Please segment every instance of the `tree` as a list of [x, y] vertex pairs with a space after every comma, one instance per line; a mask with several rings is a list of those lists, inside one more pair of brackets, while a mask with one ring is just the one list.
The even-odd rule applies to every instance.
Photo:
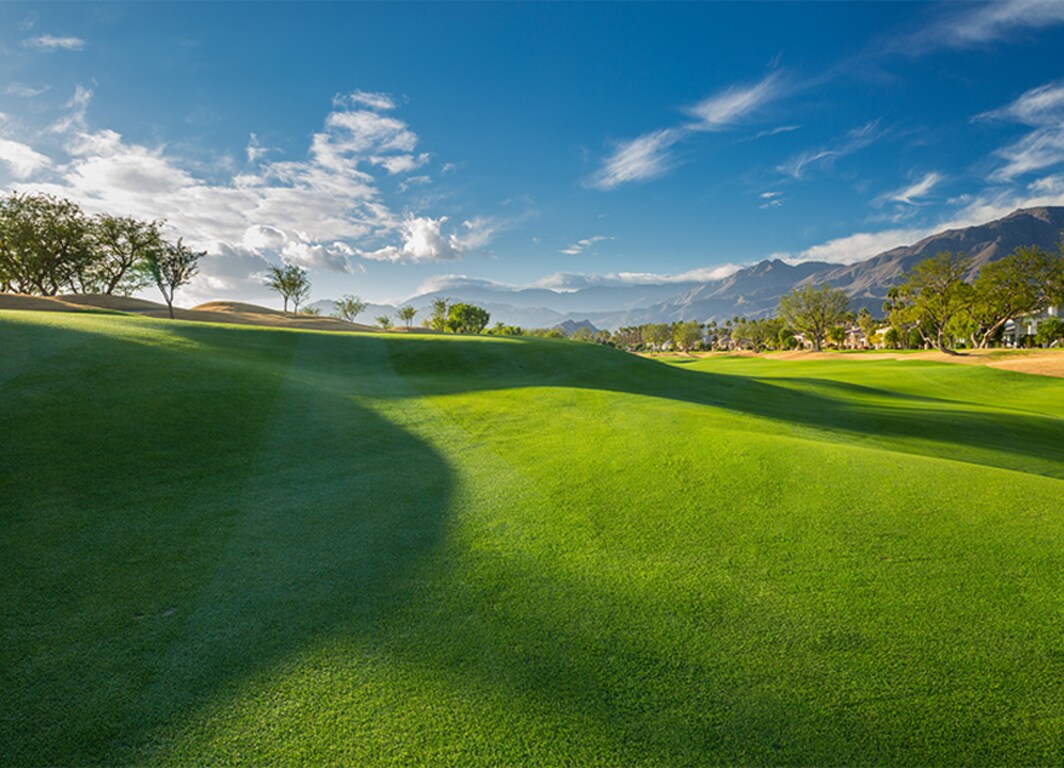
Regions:
[[866, 346], [875, 347], [875, 337], [878, 324], [867, 308], [862, 307], [857, 316], [857, 322], [865, 339]]
[[780, 313], [787, 325], [806, 336], [813, 344], [815, 350], [820, 351], [828, 329], [842, 322], [850, 304], [844, 291], [825, 284], [818, 286], [807, 285], [796, 288], [781, 298], [779, 306]]
[[204, 256], [206, 252], [195, 252], [185, 246], [179, 237], [177, 243], [163, 242], [160, 247], [150, 250], [146, 256], [147, 268], [167, 304], [170, 318], [174, 318], [173, 300], [176, 289], [190, 282], [197, 272], [197, 264], [199, 259]]
[[967, 311], [972, 303], [972, 287], [963, 279], [972, 261], [947, 251], [919, 262], [905, 276], [906, 280], [901, 287], [901, 295], [925, 342], [936, 347], [943, 352], [952, 353], [950, 337], [947, 330], [955, 316]]
[[432, 300], [431, 305], [430, 327], [439, 332], [444, 332], [447, 327], [449, 308], [449, 299], [445, 297], [438, 297]]
[[642, 337], [644, 342], [654, 350], [659, 351], [671, 340], [672, 334], [669, 325], [662, 323], [652, 323], [642, 326]]
[[412, 323], [418, 312], [413, 306], [408, 305], [397, 309], [397, 315], [405, 324], [408, 329], [412, 327]]
[[457, 303], [449, 307], [448, 311], [447, 328], [456, 333], [469, 333], [480, 334], [490, 321], [490, 314], [479, 306], [463, 303]]
[[984, 266], [973, 285], [972, 318], [978, 327], [973, 337], [980, 347], [986, 348], [1009, 320], [1021, 314], [1036, 314], [1051, 306], [1064, 292], [1064, 242], [1059, 253], [1054, 254], [1037, 247], [1019, 247], [1003, 258]]
[[284, 303], [284, 312], [287, 312], [288, 301], [293, 301], [294, 312], [298, 312], [299, 305], [309, 296], [310, 288], [310, 282], [306, 271], [294, 265], [284, 265], [280, 266], [270, 265], [267, 272], [267, 278], [265, 285], [282, 296]]
[[15, 193], [0, 201], [0, 289], [21, 293], [55, 295], [63, 288], [78, 289], [89, 269], [94, 256], [91, 244], [89, 221], [78, 206], [71, 201], [44, 194], [24, 195]]
[[1049, 346], [1057, 341], [1064, 340], [1064, 322], [1055, 316], [1039, 321], [1035, 337], [1035, 342], [1042, 346]]
[[381, 327], [381, 329], [386, 331], [391, 329], [393, 326], [391, 318], [386, 314], [375, 318], [375, 322]]
[[335, 302], [336, 308], [334, 315], [340, 319], [349, 322], [354, 322], [355, 318], [368, 307], [368, 303], [357, 296], [345, 294], [341, 299]]
[[101, 213], [91, 221], [90, 234], [96, 255], [86, 273], [86, 286], [90, 291], [108, 294], [118, 293], [127, 296], [151, 283], [152, 278], [147, 269], [147, 260], [150, 253], [162, 247], [163, 240], [160, 230], [160, 222], [147, 222], [128, 217], [117, 217]]
[[840, 325], [832, 325], [827, 331], [827, 338], [838, 350], [843, 348], [847, 333], [845, 327]]
[[680, 349], [686, 352], [697, 347], [703, 341], [702, 326], [698, 321], [693, 320], [691, 321], [676, 323], [673, 329], [672, 339], [675, 346]]

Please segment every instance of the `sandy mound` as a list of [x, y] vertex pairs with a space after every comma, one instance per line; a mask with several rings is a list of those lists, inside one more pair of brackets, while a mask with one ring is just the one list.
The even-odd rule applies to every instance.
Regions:
[[[286, 314], [277, 310], [236, 302], [210, 302], [191, 309], [174, 308], [175, 318], [183, 320], [332, 331], [374, 331], [379, 329], [365, 325], [347, 322], [333, 318], [305, 315]], [[103, 295], [79, 295], [75, 294], [52, 297], [0, 294], [0, 309], [51, 311], [69, 311], [102, 310], [132, 313], [144, 316], [168, 318], [169, 312], [165, 304], [132, 298]]]

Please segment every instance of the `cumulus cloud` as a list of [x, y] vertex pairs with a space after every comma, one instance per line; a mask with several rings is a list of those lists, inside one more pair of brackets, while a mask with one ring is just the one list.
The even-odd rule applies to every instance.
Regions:
[[26, 46], [37, 50], [46, 51], [66, 50], [73, 51], [79, 51], [84, 49], [85, 45], [85, 41], [80, 38], [72, 36], [64, 36], [42, 35], [23, 41]]
[[383, 95], [358, 92], [339, 101], [341, 106], [326, 114], [322, 129], [312, 135], [308, 156], [300, 160], [269, 160], [255, 133], [249, 136], [246, 167], [228, 178], [209, 180], [200, 177], [162, 147], [130, 142], [116, 130], [91, 128], [87, 117], [93, 93], [79, 85], [63, 114], [36, 138], [48, 144], [48, 150], [8, 138], [0, 139], [0, 165], [20, 181], [8, 188], [29, 192], [45, 192], [73, 199], [91, 213], [103, 211], [146, 219], [164, 219], [172, 233], [211, 255], [202, 268], [204, 289], [239, 284], [234, 276], [219, 266], [228, 259], [239, 265], [260, 267], [263, 259], [279, 260], [313, 269], [350, 271], [353, 258], [417, 262], [459, 259], [464, 253], [485, 248], [507, 222], [477, 215], [452, 224], [446, 215], [396, 214], [385, 201], [377, 178], [407, 171], [429, 162], [429, 153], [418, 151], [418, 136], [395, 115], [381, 115], [364, 108], [368, 103], [384, 108]]
[[48, 167], [51, 163], [50, 159], [44, 155], [35, 151], [28, 145], [5, 139], [0, 139], [0, 161], [8, 166], [16, 179], [27, 179], [39, 169]]

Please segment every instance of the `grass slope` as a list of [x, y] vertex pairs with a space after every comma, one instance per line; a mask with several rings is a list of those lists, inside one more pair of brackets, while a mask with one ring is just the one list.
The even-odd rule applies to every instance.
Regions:
[[331, 334], [190, 324], [116, 316], [5, 312], [0, 317], [0, 523], [0, 590], [0, 760], [10, 764], [367, 764], [542, 765], [871, 764], [1060, 764], [1064, 758], [1064, 518], [1064, 384], [1057, 379], [922, 362], [708, 360], [671, 366], [585, 345], [541, 340]]

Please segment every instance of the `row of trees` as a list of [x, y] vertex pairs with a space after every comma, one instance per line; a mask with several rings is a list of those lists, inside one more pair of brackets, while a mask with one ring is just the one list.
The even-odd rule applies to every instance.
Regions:
[[[570, 337], [634, 351], [689, 350], [695, 349], [764, 351], [798, 348], [799, 336], [816, 351], [829, 343], [841, 348], [849, 336], [864, 340], [865, 347], [879, 343], [892, 348], [934, 347], [950, 353], [957, 345], [987, 347], [999, 340], [1008, 320], [1044, 312], [1048, 307], [1064, 303], [1064, 242], [1055, 253], [1036, 247], [1021, 247], [1001, 259], [984, 266], [973, 281], [966, 280], [972, 261], [945, 251], [918, 263], [888, 293], [882, 320], [875, 318], [865, 307], [855, 314], [844, 291], [827, 285], [802, 285], [781, 298], [777, 316], [754, 319], [735, 317], [728, 321], [655, 323], [624, 327], [613, 333], [579, 328]], [[1064, 323], [1055, 317], [1041, 320], [1032, 342], [1047, 345], [1064, 338]], [[556, 330], [545, 335], [565, 335]]]
[[160, 289], [172, 317], [175, 291], [190, 281], [197, 272], [198, 261], [205, 253], [191, 250], [181, 240], [171, 241], [162, 236], [162, 222], [101, 214], [89, 216], [74, 202], [49, 195], [13, 193], [0, 200], [0, 292], [50, 296], [63, 292], [128, 295], [154, 284]]
[[1007, 322], [1024, 315], [1037, 315], [1051, 306], [1064, 303], [1064, 241], [1055, 253], [1033, 246], [1018, 248], [1003, 258], [983, 266], [973, 281], [967, 279], [972, 260], [949, 252], [942, 252], [917, 264], [900, 285], [890, 290], [884, 308], [893, 331], [901, 340], [917, 334], [926, 344], [948, 352], [959, 343], [985, 348], [998, 340]]

